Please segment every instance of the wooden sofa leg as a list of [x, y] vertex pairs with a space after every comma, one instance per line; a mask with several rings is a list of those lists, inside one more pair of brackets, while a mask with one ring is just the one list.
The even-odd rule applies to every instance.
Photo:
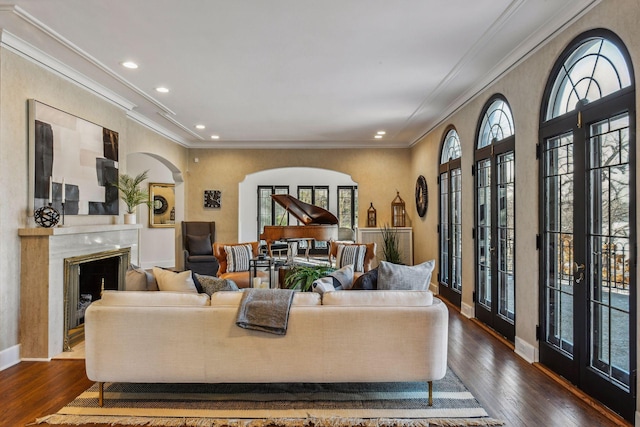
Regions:
[[103, 407], [104, 399], [104, 382], [98, 382], [99, 394], [98, 399], [98, 403], [100, 407]]
[[428, 406], [432, 406], [433, 404], [433, 383], [432, 381], [428, 381]]

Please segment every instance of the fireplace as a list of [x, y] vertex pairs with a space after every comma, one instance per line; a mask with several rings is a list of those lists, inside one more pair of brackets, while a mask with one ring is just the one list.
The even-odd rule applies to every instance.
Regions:
[[[21, 241], [20, 332], [21, 360], [49, 360], [62, 352], [69, 347], [67, 332], [71, 320], [76, 318], [77, 302], [67, 305], [70, 298], [78, 298], [90, 292], [79, 291], [79, 275], [83, 263], [116, 256], [119, 258], [117, 269], [118, 287], [124, 286], [128, 263], [139, 264], [139, 230], [142, 225], [114, 224], [86, 225], [45, 228], [26, 228], [18, 230]], [[69, 315], [70, 307], [76, 307], [73, 315]], [[105, 288], [110, 279], [105, 276]], [[76, 285], [69, 286], [67, 279]], [[98, 280], [102, 282], [102, 276]]]
[[130, 262], [130, 247], [121, 249], [112, 250], [81, 256], [66, 258], [64, 262], [64, 351], [71, 351], [71, 347], [84, 338], [84, 313], [91, 302], [100, 299], [103, 290], [122, 290], [124, 287], [126, 272]]

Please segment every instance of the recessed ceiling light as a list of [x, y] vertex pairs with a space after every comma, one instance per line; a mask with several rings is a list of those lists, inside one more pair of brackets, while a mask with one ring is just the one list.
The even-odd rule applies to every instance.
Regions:
[[120, 64], [126, 68], [133, 69], [137, 69], [138, 67], [138, 66], [135, 62], [129, 61], [125, 61]]
[[220, 138], [220, 136], [218, 135], [211, 135], [211, 139], [212, 139], [216, 140]]
[[195, 126], [196, 128], [201, 130], [204, 129], [205, 129], [205, 125], [199, 124]]
[[383, 137], [384, 136], [377, 134], [379, 135], [375, 135], [374, 138], [377, 139], [382, 139]]
[[386, 131], [379, 131], [378, 130], [377, 135], [385, 135], [386, 133]]
[[160, 93], [168, 93], [169, 91], [169, 89], [165, 87], [157, 87], [155, 90]]

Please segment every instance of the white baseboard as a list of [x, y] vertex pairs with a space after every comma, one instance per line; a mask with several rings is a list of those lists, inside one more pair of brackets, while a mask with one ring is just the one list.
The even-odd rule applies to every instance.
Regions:
[[529, 363], [534, 363], [539, 361], [539, 352], [537, 348], [520, 338], [516, 336], [515, 339], [515, 353]]
[[640, 426], [640, 412], [638, 411], [636, 411], [635, 414], [635, 420], [634, 425], [636, 426]]
[[461, 314], [465, 317], [470, 319], [475, 317], [475, 310], [473, 305], [465, 304], [467, 303], [462, 302], [461, 307]]
[[0, 351], [0, 371], [8, 368], [20, 362], [20, 345], [18, 344], [7, 349]]

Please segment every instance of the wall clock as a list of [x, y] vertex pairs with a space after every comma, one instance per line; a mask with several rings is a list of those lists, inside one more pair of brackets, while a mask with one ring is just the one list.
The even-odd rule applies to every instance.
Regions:
[[168, 208], [168, 203], [166, 198], [160, 195], [155, 195], [153, 198], [153, 206], [154, 214], [159, 215], [159, 214], [163, 214]]
[[424, 217], [427, 211], [428, 203], [428, 189], [425, 177], [420, 175], [416, 182], [415, 195], [416, 205], [417, 211], [420, 217]]
[[217, 190], [204, 190], [204, 208], [221, 208], [221, 191]]

